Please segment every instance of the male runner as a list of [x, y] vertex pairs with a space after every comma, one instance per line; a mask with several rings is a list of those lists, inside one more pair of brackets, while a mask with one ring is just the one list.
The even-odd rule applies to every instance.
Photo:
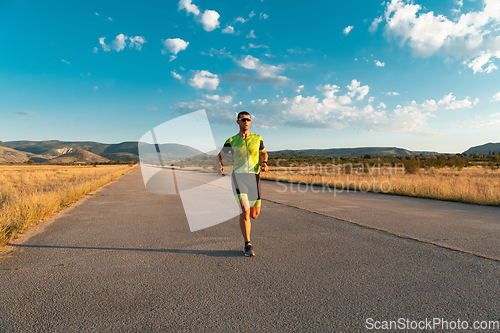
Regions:
[[[238, 134], [226, 140], [224, 146], [218, 156], [218, 170], [219, 174], [223, 174], [222, 158], [232, 151], [234, 162], [234, 167], [232, 177], [233, 190], [242, 210], [239, 221], [243, 237], [245, 242], [244, 251], [245, 256], [254, 256], [255, 253], [250, 242], [250, 235], [251, 225], [250, 218], [255, 219], [258, 217], [261, 208], [260, 185], [260, 172], [268, 172], [268, 167], [267, 162], [268, 156], [263, 143], [262, 137], [249, 131], [251, 120], [250, 113], [243, 111], [237, 115], [237, 122], [240, 129]], [[259, 165], [259, 155], [262, 156], [262, 164]]]

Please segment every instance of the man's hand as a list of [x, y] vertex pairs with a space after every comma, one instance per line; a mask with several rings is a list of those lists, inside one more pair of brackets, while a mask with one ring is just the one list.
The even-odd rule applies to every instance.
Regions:
[[268, 167], [267, 163], [262, 163], [260, 166], [261, 173], [262, 172], [266, 172], [268, 171]]

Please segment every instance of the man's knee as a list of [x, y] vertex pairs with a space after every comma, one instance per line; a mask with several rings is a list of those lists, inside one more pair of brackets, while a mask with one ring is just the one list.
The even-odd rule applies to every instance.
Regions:
[[250, 211], [250, 216], [252, 219], [256, 219], [259, 215], [260, 213], [260, 209], [251, 208]]

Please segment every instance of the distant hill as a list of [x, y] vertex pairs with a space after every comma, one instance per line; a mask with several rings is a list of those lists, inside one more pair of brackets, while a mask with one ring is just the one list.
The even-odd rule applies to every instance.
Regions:
[[7, 147], [1, 147], [0, 145], [0, 163], [12, 162], [17, 163], [25, 162], [25, 161], [29, 160], [29, 156], [33, 154], [20, 151]]
[[64, 163], [79, 162], [84, 163], [105, 162], [109, 162], [110, 160], [106, 158], [90, 152], [82, 150], [76, 150], [78, 151], [71, 152], [52, 159], [47, 162], [54, 163]]
[[83, 150], [91, 152], [95, 154], [101, 154], [111, 144], [104, 144], [96, 142], [67, 142], [55, 140], [49, 140], [45, 141], [16, 141], [0, 142], [0, 146], [3, 146], [15, 149], [21, 151], [29, 152], [35, 154], [56, 157], [77, 150]]
[[138, 150], [138, 142], [124, 142], [122, 143], [116, 144], [112, 144], [107, 146], [102, 153], [102, 154], [121, 153], [128, 153], [133, 154], [137, 156], [139, 155]]
[[367, 155], [378, 156], [416, 156], [421, 154], [426, 155], [436, 155], [440, 154], [436, 152], [420, 151], [410, 151], [406, 149], [393, 147], [364, 147], [360, 148], [342, 148], [320, 149], [291, 150], [270, 151], [269, 154], [278, 155], [288, 154], [289, 155], [299, 155], [322, 156], [349, 157], [355, 157]]
[[464, 153], [470, 154], [474, 153], [479, 154], [487, 154], [491, 153], [496, 152], [500, 153], [500, 142], [498, 143], [489, 143], [477, 146], [472, 147], [465, 151]]
[[106, 158], [112, 161], [124, 161], [128, 162], [135, 161], [139, 161], [139, 156], [134, 154], [128, 153], [107, 153], [109, 154], [103, 153], [105, 154], [101, 154], [101, 156]]

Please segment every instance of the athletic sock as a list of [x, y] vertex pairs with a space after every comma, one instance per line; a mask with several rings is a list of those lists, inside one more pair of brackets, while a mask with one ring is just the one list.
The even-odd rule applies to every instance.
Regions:
[[250, 244], [252, 242], [245, 242], [245, 246]]

